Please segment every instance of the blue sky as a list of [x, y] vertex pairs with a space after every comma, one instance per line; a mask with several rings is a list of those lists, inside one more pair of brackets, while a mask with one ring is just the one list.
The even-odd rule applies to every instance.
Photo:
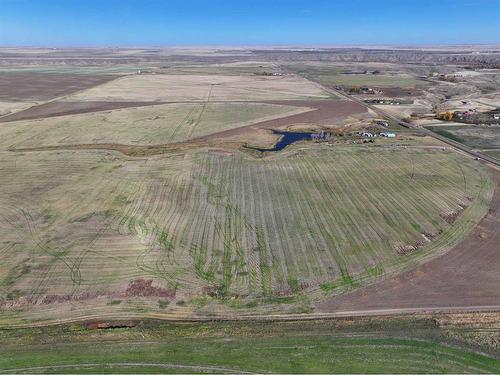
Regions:
[[234, 0], [6, 0], [0, 0], [0, 45], [63, 46], [123, 46], [146, 45], [276, 45], [433, 44], [500, 43], [500, 0], [301, 0], [248, 0], [244, 1]]

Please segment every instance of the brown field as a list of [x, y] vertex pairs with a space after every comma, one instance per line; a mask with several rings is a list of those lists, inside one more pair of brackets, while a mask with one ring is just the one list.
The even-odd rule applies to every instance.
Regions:
[[24, 120], [45, 118], [62, 116], [111, 110], [132, 107], [136, 107], [163, 104], [158, 102], [94, 102], [90, 101], [84, 102], [64, 102], [54, 101], [31, 107], [25, 110], [0, 118], [0, 122], [7, 122]]
[[60, 145], [64, 147], [85, 144], [112, 144], [135, 145], [145, 147], [183, 142], [226, 130], [243, 127], [273, 119], [300, 113], [311, 109], [302, 107], [250, 102], [231, 102], [189, 103], [183, 102], [117, 109], [108, 111], [78, 114], [58, 117], [2, 123], [0, 127], [0, 144], [12, 148], [22, 148]]
[[258, 129], [271, 129], [284, 128], [295, 125], [331, 125], [336, 124], [342, 119], [351, 116], [362, 114], [367, 112], [366, 108], [356, 103], [350, 101], [332, 100], [322, 100], [318, 101], [306, 100], [299, 100], [293, 101], [287, 100], [285, 101], [270, 101], [269, 104], [278, 104], [290, 106], [304, 107], [313, 108], [314, 110], [276, 119], [261, 122], [247, 126], [216, 133], [203, 137], [198, 138], [197, 140], [212, 140], [225, 138], [248, 133]]
[[292, 75], [282, 76], [251, 76], [207, 75], [145, 74], [127, 76], [97, 87], [73, 95], [67, 99], [73, 101], [215, 101], [223, 100], [228, 101], [236, 101], [243, 100], [248, 101], [286, 99], [322, 99], [332, 97], [330, 95], [310, 82], [300, 77]]
[[333, 298], [317, 305], [317, 310], [323, 312], [353, 311], [395, 309], [414, 309], [440, 307], [454, 307], [499, 306], [500, 299], [500, 173], [493, 171], [497, 186], [488, 213], [466, 239], [444, 255], [426, 264], [421, 265], [413, 270], [371, 286]]
[[104, 83], [117, 78], [117, 76], [107, 75], [100, 75], [64, 74], [14, 73], [0, 73], [0, 100], [7, 101], [42, 101], [65, 95], [97, 85]]
[[34, 103], [26, 102], [12, 102], [0, 101], [0, 121], [2, 121], [2, 117], [10, 114], [13, 112], [20, 111], [30, 107], [35, 104]]

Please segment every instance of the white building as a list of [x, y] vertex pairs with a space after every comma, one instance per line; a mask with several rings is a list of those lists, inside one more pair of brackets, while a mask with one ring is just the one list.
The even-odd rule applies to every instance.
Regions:
[[393, 138], [397, 137], [396, 136], [396, 134], [392, 132], [383, 132], [381, 133], [378, 134], [382, 137]]

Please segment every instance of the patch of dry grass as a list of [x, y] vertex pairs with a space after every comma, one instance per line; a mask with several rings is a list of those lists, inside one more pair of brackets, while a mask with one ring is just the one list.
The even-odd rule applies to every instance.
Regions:
[[290, 75], [284, 76], [249, 76], [227, 75], [171, 75], [157, 74], [155, 75], [137, 75], [127, 76], [101, 86], [70, 96], [68, 100], [133, 101], [179, 101], [234, 100], [271, 100], [286, 99], [323, 98], [329, 97], [329, 95], [308, 81], [299, 77]]

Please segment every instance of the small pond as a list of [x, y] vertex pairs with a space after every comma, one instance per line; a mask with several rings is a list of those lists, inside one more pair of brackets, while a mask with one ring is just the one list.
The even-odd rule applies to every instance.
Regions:
[[299, 132], [295, 132], [281, 131], [273, 130], [273, 134], [278, 134], [282, 136], [273, 148], [252, 148], [262, 152], [274, 152], [282, 150], [289, 145], [296, 142], [304, 140], [329, 140], [331, 135], [328, 133]]

